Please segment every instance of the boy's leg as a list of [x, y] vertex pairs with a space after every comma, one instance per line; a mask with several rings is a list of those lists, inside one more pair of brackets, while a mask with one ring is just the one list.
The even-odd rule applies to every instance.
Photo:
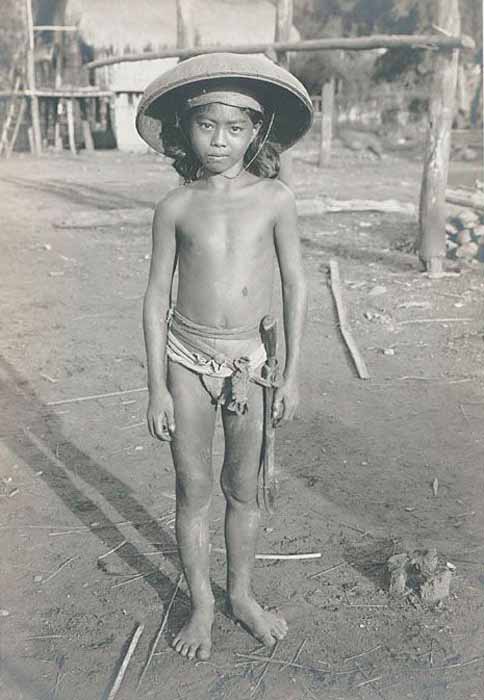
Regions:
[[210, 397], [202, 385], [198, 376], [176, 363], [169, 362], [168, 375], [168, 387], [173, 398], [176, 429], [171, 444], [172, 453], [176, 474], [176, 535], [181, 560], [190, 592], [192, 609], [191, 618], [174, 639], [173, 646], [181, 655], [191, 659], [197, 656], [204, 661], [210, 655], [214, 600], [209, 578], [209, 539], [208, 518], [213, 484], [212, 465], [212, 444], [216, 412]]
[[272, 646], [276, 640], [283, 638], [287, 632], [287, 625], [284, 619], [271, 612], [264, 610], [253, 597], [251, 587], [251, 576], [253, 568], [260, 518], [260, 514], [257, 502], [257, 482], [263, 435], [263, 404], [261, 387], [251, 383], [249, 393], [249, 407], [247, 412], [241, 417], [222, 409], [225, 437], [225, 456], [221, 479], [222, 487], [227, 503], [225, 526], [225, 534], [227, 553], [227, 591], [229, 608], [235, 618], [239, 620], [255, 637], [268, 646]]

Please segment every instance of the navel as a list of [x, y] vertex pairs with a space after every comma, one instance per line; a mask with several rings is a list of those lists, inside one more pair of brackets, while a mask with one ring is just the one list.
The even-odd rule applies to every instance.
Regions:
[[244, 286], [242, 290], [242, 294], [244, 297], [248, 296], [248, 291], [247, 287]]

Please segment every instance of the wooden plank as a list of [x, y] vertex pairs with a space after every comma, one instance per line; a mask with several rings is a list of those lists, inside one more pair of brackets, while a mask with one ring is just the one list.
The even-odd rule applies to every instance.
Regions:
[[273, 42], [248, 45], [216, 45], [184, 49], [171, 48], [159, 51], [127, 54], [92, 61], [83, 65], [86, 70], [126, 62], [135, 62], [173, 57], [187, 58], [202, 54], [228, 52], [244, 54], [265, 53], [272, 51], [289, 51], [293, 52], [304, 51], [335, 50], [366, 50], [370, 49], [408, 47], [426, 49], [471, 49], [475, 48], [475, 43], [471, 37], [465, 35], [461, 36], [445, 36], [437, 35], [377, 35], [362, 37], [317, 39], [294, 42]]
[[[429, 125], [425, 150], [423, 172], [420, 197], [419, 232], [417, 245], [419, 258], [424, 269], [428, 272], [438, 274], [442, 272], [446, 251], [445, 221], [447, 213], [445, 203], [445, 195], [448, 177], [451, 127], [454, 115], [455, 99], [458, 69], [458, 51], [440, 51], [434, 58], [434, 66], [429, 107]], [[434, 0], [435, 24], [449, 34], [459, 33], [460, 29], [460, 18], [458, 0]]]
[[321, 96], [321, 125], [320, 140], [319, 167], [323, 167], [329, 164], [331, 157], [332, 134], [334, 103], [334, 91], [335, 85], [334, 78], [332, 78], [323, 85]]

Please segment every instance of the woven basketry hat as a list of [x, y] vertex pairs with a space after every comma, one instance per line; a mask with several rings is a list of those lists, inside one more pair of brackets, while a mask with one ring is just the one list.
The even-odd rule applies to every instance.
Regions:
[[[136, 120], [136, 127], [141, 137], [156, 151], [163, 153], [161, 131], [164, 125], [173, 125], [178, 115], [187, 108], [187, 102], [205, 93], [224, 90], [246, 96], [256, 104], [262, 105], [266, 114], [274, 115], [269, 140], [284, 150], [290, 147], [308, 131], [312, 122], [313, 110], [310, 98], [305, 88], [297, 78], [265, 57], [253, 55], [225, 53], [201, 54], [181, 62], [148, 85], [139, 104]], [[233, 106], [244, 106], [244, 102], [238, 103], [236, 99]]]

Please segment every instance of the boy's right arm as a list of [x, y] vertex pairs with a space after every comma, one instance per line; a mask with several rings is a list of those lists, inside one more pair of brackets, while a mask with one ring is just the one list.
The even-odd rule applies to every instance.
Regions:
[[176, 259], [175, 210], [172, 196], [158, 203], [154, 216], [152, 231], [152, 252], [149, 279], [144, 299], [143, 310], [143, 323], [147, 360], [149, 402], [147, 414], [148, 428], [152, 436], [164, 440], [170, 440], [175, 428], [173, 405], [171, 396], [167, 388], [165, 363], [167, 331], [166, 319], [169, 308], [172, 283]]

